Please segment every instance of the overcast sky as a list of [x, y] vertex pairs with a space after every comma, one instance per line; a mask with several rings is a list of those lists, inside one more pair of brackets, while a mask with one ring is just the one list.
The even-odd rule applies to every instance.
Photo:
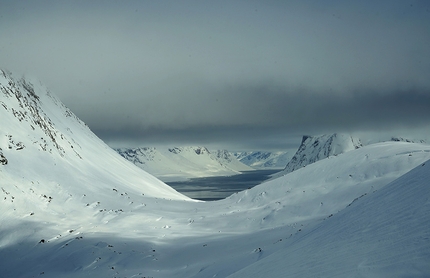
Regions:
[[430, 1], [329, 1], [270, 1], [221, 1], [10, 1], [0, 0], [0, 66], [18, 75], [25, 74], [38, 78], [100, 137], [111, 146], [198, 145], [234, 150], [255, 149], [281, 149], [297, 147], [303, 134], [318, 134], [336, 132], [348, 132], [430, 139]]

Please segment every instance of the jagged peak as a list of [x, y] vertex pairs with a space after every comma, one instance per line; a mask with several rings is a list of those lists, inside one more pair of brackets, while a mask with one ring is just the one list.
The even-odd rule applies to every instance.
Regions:
[[336, 133], [332, 134], [327, 134], [316, 136], [311, 136], [307, 135], [303, 136], [301, 144], [296, 153], [284, 169], [285, 172], [291, 172], [322, 159], [335, 155], [337, 155], [355, 149], [360, 148], [362, 145], [361, 140], [348, 134], [340, 133]]
[[309, 138], [313, 137], [309, 135], [303, 135], [301, 143], [302, 144]]
[[191, 147], [196, 153], [196, 154], [200, 155], [204, 154], [208, 154], [210, 153], [208, 149], [206, 147], [202, 147], [198, 146], [199, 147]]

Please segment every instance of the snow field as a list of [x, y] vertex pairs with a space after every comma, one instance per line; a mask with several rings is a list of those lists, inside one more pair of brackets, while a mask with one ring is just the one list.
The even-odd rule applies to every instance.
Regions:
[[379, 277], [430, 276], [429, 261], [429, 173], [430, 145], [415, 143], [393, 142], [374, 144], [323, 159], [280, 177], [216, 202], [199, 202], [186, 197], [124, 159], [100, 140], [78, 119], [42, 86], [20, 82], [2, 70], [0, 77], [0, 149], [9, 162], [0, 166], [0, 276], [10, 277], [164, 277], [286, 277], [318, 276], [323, 277]]

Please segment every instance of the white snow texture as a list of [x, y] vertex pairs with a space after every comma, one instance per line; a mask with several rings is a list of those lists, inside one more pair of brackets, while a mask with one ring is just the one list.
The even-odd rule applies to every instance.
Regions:
[[[305, 153], [314, 158], [282, 176], [219, 201], [203, 202], [189, 199], [123, 158], [94, 135], [89, 128], [38, 82], [15, 78], [5, 70], [0, 73], [0, 277], [430, 277], [430, 145], [405, 142], [386, 142], [359, 147], [348, 138], [340, 137], [339, 146], [331, 144], [329, 154]], [[317, 141], [313, 139], [304, 145], [308, 149]]]

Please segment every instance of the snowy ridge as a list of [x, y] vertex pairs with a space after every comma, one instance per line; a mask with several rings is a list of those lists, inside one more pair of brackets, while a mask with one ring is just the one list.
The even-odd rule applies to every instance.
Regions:
[[139, 167], [164, 181], [173, 181], [197, 177], [218, 176], [224, 176], [238, 174], [242, 171], [249, 171], [254, 169], [240, 162], [226, 150], [219, 150], [211, 153], [206, 147], [199, 147], [187, 146], [189, 147], [155, 148], [120, 148], [116, 150], [119, 154]]
[[285, 167], [282, 173], [288, 173], [306, 166], [307, 165], [328, 157], [338, 155], [345, 152], [356, 149], [362, 146], [361, 141], [347, 134], [342, 134], [336, 133], [331, 135], [311, 136], [304, 136], [298, 150]]
[[268, 152], [256, 151], [250, 152], [238, 152], [232, 153], [239, 161], [253, 168], [260, 169], [278, 169], [285, 168], [286, 164], [290, 161], [292, 157], [292, 153], [287, 151]]
[[[388, 142], [369, 145], [315, 162], [283, 176], [215, 202], [196, 202], [185, 197], [120, 156], [101, 141], [81, 122], [73, 116], [67, 116], [66, 110], [57, 99], [53, 100], [40, 85], [31, 85], [30, 90], [3, 71], [0, 77], [0, 149], [8, 163], [0, 164], [0, 261], [1, 276], [8, 277], [224, 277], [235, 277], [396, 277], [413, 276], [426, 277], [430, 275], [429, 260], [430, 238], [428, 234], [430, 193], [428, 189], [430, 146], [416, 143]], [[182, 149], [171, 149], [178, 153]]]

